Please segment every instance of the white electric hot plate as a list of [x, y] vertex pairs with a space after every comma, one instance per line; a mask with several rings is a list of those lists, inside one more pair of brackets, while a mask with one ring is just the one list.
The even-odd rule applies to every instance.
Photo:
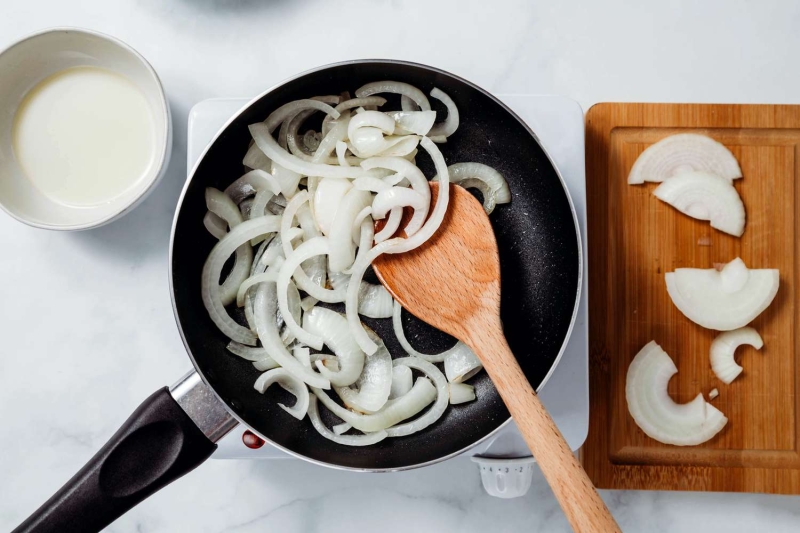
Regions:
[[[584, 151], [584, 114], [578, 103], [564, 97], [539, 95], [499, 95], [500, 99], [519, 115], [535, 133], [563, 176], [576, 210], [581, 232], [584, 272], [579, 308], [574, 328], [555, 371], [540, 393], [540, 397], [573, 451], [583, 444], [587, 436], [589, 419], [588, 368], [588, 303], [586, 267], [586, 197]], [[523, 495], [529, 488], [533, 471], [530, 453], [513, 420], [484, 441], [453, 460], [472, 457], [480, 469], [483, 484], [490, 495], [507, 498]], [[240, 109], [248, 103], [248, 99], [230, 98], [205, 100], [195, 105], [190, 112], [188, 122], [187, 169], [191, 170], [206, 147], [221, 127]], [[237, 427], [218, 443], [218, 448], [212, 457], [218, 459], [294, 459], [287, 454], [253, 436], [242, 427]]]

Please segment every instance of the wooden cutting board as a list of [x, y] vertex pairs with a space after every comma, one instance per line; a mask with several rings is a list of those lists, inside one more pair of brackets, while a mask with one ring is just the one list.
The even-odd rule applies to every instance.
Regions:
[[[588, 216], [590, 340], [590, 429], [581, 460], [598, 488], [755, 492], [800, 494], [800, 348], [800, 317], [797, 290], [800, 268], [796, 247], [800, 237], [800, 168], [800, 106], [602, 103], [591, 108], [586, 117], [586, 149]], [[717, 333], [693, 324], [674, 307], [665, 288], [664, 273], [680, 267], [709, 268], [740, 256], [750, 268], [779, 268], [781, 285], [774, 303], [752, 323], [765, 341], [761, 351], [742, 346], [736, 354], [745, 371], [729, 386], [716, 379], [709, 366], [709, 345]], [[745, 205], [747, 221], [744, 237], [736, 238], [712, 229], [707, 222], [691, 219], [651, 195], [657, 184], [627, 185], [627, 176], [638, 155], [648, 146], [671, 134], [692, 131], [710, 136], [726, 145], [738, 159], [745, 178], [734, 181]], [[692, 447], [666, 446], [646, 436], [629, 416], [625, 398], [625, 375], [634, 356], [649, 340], [656, 340], [674, 360], [679, 372], [668, 385], [672, 398], [682, 403], [717, 387], [720, 396], [710, 401], [730, 419], [726, 428], [708, 443]]]

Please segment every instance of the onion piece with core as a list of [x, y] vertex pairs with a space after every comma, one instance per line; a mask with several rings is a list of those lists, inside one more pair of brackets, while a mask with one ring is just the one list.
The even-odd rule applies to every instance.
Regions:
[[736, 363], [734, 356], [736, 349], [740, 346], [746, 344], [751, 346], [759, 351], [763, 345], [763, 340], [755, 329], [748, 327], [745, 327], [722, 333], [713, 340], [710, 349], [710, 361], [713, 372], [723, 383], [730, 384], [744, 369]]

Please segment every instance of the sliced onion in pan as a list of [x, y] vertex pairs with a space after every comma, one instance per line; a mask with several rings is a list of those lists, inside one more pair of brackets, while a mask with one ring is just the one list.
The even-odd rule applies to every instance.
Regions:
[[220, 331], [234, 341], [248, 345], [255, 345], [256, 337], [250, 330], [238, 324], [228, 315], [221, 298], [221, 289], [218, 282], [222, 269], [228, 257], [244, 244], [248, 246], [251, 238], [277, 231], [280, 217], [266, 216], [241, 223], [230, 231], [227, 235], [216, 244], [209, 255], [204, 266], [201, 278], [202, 282], [202, 299], [212, 321], [216, 324]]
[[339, 435], [329, 430], [323, 423], [319, 414], [317, 401], [317, 397], [311, 397], [308, 408], [308, 414], [314, 428], [325, 438], [339, 444], [351, 446], [368, 446], [379, 442], [387, 437], [386, 431], [380, 431], [369, 433], [362, 435]]
[[[433, 363], [443, 363], [450, 354], [461, 354], [466, 350], [470, 349], [459, 341], [451, 348], [439, 354], [426, 354], [419, 352], [411, 346], [404, 333], [402, 325], [402, 308], [399, 302], [394, 301], [393, 308], [393, 327], [395, 335], [398, 341], [407, 354], [414, 356]], [[457, 357], [462, 358], [463, 354]]]
[[[474, 187], [479, 189], [484, 197], [484, 209], [489, 215], [494, 209], [496, 204], [503, 204], [511, 202], [511, 195], [506, 180], [497, 170], [484, 164], [471, 162], [453, 164], [448, 167], [451, 182], [461, 185], [466, 188]], [[474, 180], [482, 181], [486, 186], [479, 186]], [[438, 181], [437, 175], [431, 181]]]
[[355, 257], [355, 244], [353, 240], [353, 226], [356, 218], [363, 209], [371, 205], [372, 195], [368, 192], [355, 189], [350, 189], [343, 198], [337, 210], [331, 226], [329, 238], [330, 238], [329, 269], [333, 272], [340, 272], [353, 264]]
[[[399, 94], [407, 97], [423, 110], [431, 110], [430, 105], [428, 100], [423, 92], [417, 88], [407, 83], [392, 81], [378, 81], [363, 85], [355, 93], [357, 97], [364, 97], [384, 93], [388, 93]], [[402, 110], [417, 110], [415, 109], [407, 109], [405, 105]]]
[[354, 167], [342, 167], [334, 165], [307, 162], [291, 154], [279, 146], [264, 123], [257, 123], [249, 126], [249, 130], [259, 148], [273, 161], [273, 166], [277, 164], [287, 169], [306, 176], [350, 178], [362, 175], [361, 169]]
[[218, 239], [218, 240], [224, 237], [227, 233], [227, 223], [222, 218], [209, 211], [205, 215], [203, 221], [204, 225], [211, 235]]
[[318, 184], [315, 191], [313, 204], [315, 217], [323, 234], [330, 235], [331, 228], [338, 209], [341, 204], [344, 197], [353, 186], [350, 180], [339, 178], [323, 178]]
[[378, 285], [365, 282], [362, 281], [359, 291], [359, 314], [372, 318], [389, 318], [392, 316], [393, 304], [393, 298], [383, 285]]
[[[436, 391], [436, 399], [433, 405], [424, 413], [414, 420], [387, 428], [387, 432], [390, 437], [398, 437], [410, 435], [426, 428], [438, 420], [447, 408], [449, 401], [449, 392], [446, 378], [436, 366], [426, 361], [416, 357], [412, 356], [393, 360], [393, 366], [406, 366], [424, 373], [434, 384]], [[397, 400], [391, 400], [395, 402], [399, 402], [414, 390], [408, 393]]]
[[414, 210], [414, 214], [404, 229], [407, 236], [412, 236], [421, 228], [425, 221], [430, 205], [429, 194], [427, 198], [412, 189], [401, 187], [392, 187], [389, 189], [378, 193], [373, 200], [372, 205], [374, 219], [383, 219], [389, 211], [398, 208], [409, 207]]
[[448, 386], [449, 392], [449, 404], [454, 405], [469, 402], [475, 400], [476, 396], [472, 385], [461, 383], [454, 383], [450, 382]]
[[263, 347], [258, 347], [248, 346], [232, 341], [226, 347], [229, 352], [251, 362], [259, 361], [268, 364], [274, 364], [273, 368], [279, 366], [274, 361], [267, 353]]
[[403, 209], [398, 207], [391, 210], [384, 226], [379, 232], [374, 235], [374, 239], [375, 243], [381, 243], [391, 238], [397, 231], [402, 221], [403, 213]]
[[[354, 263], [368, 253], [372, 246], [373, 240], [375, 236], [374, 229], [374, 222], [371, 216], [371, 207], [367, 207], [363, 212], [356, 217], [357, 222], [364, 212], [367, 212], [366, 216], [360, 221], [360, 229], [359, 248]], [[351, 267], [343, 270], [342, 273], [348, 275], [352, 272], [352, 264]], [[345, 292], [347, 287], [342, 287]], [[359, 312], [363, 313], [359, 308]]]
[[254, 387], [257, 391], [263, 394], [271, 385], [276, 383], [288, 392], [296, 397], [296, 402], [291, 408], [281, 403], [277, 404], [288, 413], [299, 420], [303, 419], [308, 411], [309, 403], [309, 392], [304, 382], [282, 368], [276, 368], [261, 375], [255, 382]]
[[434, 88], [430, 93], [432, 97], [441, 101], [447, 107], [448, 113], [447, 117], [444, 122], [433, 126], [428, 133], [428, 137], [448, 137], [456, 131], [459, 125], [460, 119], [458, 109], [453, 100], [445, 93], [437, 88]]
[[392, 382], [390, 392], [389, 399], [396, 399], [406, 394], [413, 387], [413, 374], [409, 366], [399, 365], [401, 366], [393, 366], [392, 371]]
[[[361, 374], [353, 387], [337, 387], [334, 389], [347, 407], [364, 413], [373, 413], [378, 411], [386, 404], [391, 390], [392, 378], [392, 359], [390, 353], [377, 335], [372, 335], [379, 346], [378, 350], [373, 354], [366, 357]], [[345, 326], [347, 322], [343, 319]]]
[[359, 379], [365, 364], [365, 355], [353, 338], [347, 325], [347, 320], [340, 313], [321, 307], [316, 307], [305, 315], [303, 323], [305, 330], [323, 341], [336, 354], [339, 365], [339, 370], [335, 372], [331, 371], [320, 362], [315, 364], [322, 375], [329, 379], [332, 385], [339, 387], [346, 387], [351, 385]]
[[374, 192], [382, 192], [391, 189], [391, 186], [382, 179], [370, 176], [363, 176], [356, 179], [351, 183], [353, 187], [359, 190]]
[[254, 142], [249, 148], [242, 161], [243, 165], [251, 169], [259, 169], [270, 173], [272, 162], [258, 147]]
[[277, 309], [276, 294], [276, 286], [272, 283], [262, 283], [257, 286], [254, 310], [258, 337], [268, 354], [285, 370], [312, 387], [326, 389], [330, 388], [330, 381], [323, 376], [306, 367], [290, 354], [280, 337], [275, 319]]
[[401, 135], [406, 135], [410, 134], [419, 135], [427, 135], [433, 126], [436, 116], [436, 111], [393, 111], [385, 113], [396, 121], [395, 133]]
[[[323, 404], [337, 416], [357, 429], [366, 433], [383, 430], [416, 415], [435, 400], [437, 396], [437, 390], [427, 378], [422, 377], [417, 379], [415, 384], [407, 394], [396, 400], [389, 401], [380, 411], [372, 414], [357, 414], [339, 405], [320, 389], [312, 388], [312, 391]], [[387, 430], [388, 435], [392, 433]]]
[[239, 204], [246, 198], [254, 195], [261, 191], [268, 191], [275, 195], [279, 194], [281, 191], [279, 183], [274, 176], [261, 169], [255, 169], [246, 173], [228, 186], [224, 192], [235, 204]]
[[246, 279], [239, 287], [236, 299], [236, 305], [239, 307], [243, 307], [245, 303], [245, 295], [250, 288], [255, 285], [262, 282], [275, 282], [277, 279], [277, 273], [273, 271], [263, 273], [254, 275]]
[[482, 369], [482, 364], [478, 358], [470, 348], [465, 344], [459, 341], [444, 357], [444, 362], [445, 374], [449, 382], [454, 383], [461, 383], [471, 378]]
[[[352, 429], [351, 425], [346, 423], [342, 423], [336, 425], [331, 428], [336, 435], [341, 435]], [[315, 400], [316, 400], [316, 396], [312, 396]]]

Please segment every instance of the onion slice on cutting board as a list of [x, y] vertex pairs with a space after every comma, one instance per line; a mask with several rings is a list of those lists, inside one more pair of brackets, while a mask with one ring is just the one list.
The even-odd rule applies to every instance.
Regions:
[[651, 341], [639, 351], [629, 367], [626, 380], [626, 398], [629, 411], [637, 425], [650, 437], [662, 443], [683, 446], [697, 445], [710, 440], [726, 425], [727, 419], [718, 409], [705, 401], [701, 392], [690, 402], [683, 404], [675, 403], [669, 395], [667, 387], [671, 377], [677, 373], [677, 368], [671, 358], [655, 341]]
[[652, 192], [656, 197], [690, 217], [700, 220], [708, 220], [713, 228], [738, 237], [743, 234], [746, 220], [744, 205], [738, 193], [729, 180], [713, 174], [701, 171], [695, 171], [681, 174], [663, 182]]
[[734, 361], [734, 353], [739, 346], [746, 344], [751, 346], [760, 351], [763, 346], [763, 340], [756, 330], [750, 327], [744, 327], [735, 330], [724, 332], [715, 338], [710, 347], [710, 361], [713, 372], [723, 383], [730, 384], [744, 369]]
[[646, 182], [662, 182], [674, 176], [690, 171], [702, 171], [714, 174], [729, 181], [742, 177], [742, 173], [736, 158], [724, 145], [707, 136], [696, 134], [677, 134], [665, 138], [647, 148], [636, 160], [628, 177], [628, 184], [640, 184]]
[[687, 318], [706, 328], [721, 331], [728, 331], [743, 327], [753, 320], [767, 308], [776, 296], [779, 286], [779, 271], [775, 269], [748, 269], [739, 257], [724, 266], [722, 270], [708, 269], [680, 268], [665, 275], [667, 290], [674, 304]]

